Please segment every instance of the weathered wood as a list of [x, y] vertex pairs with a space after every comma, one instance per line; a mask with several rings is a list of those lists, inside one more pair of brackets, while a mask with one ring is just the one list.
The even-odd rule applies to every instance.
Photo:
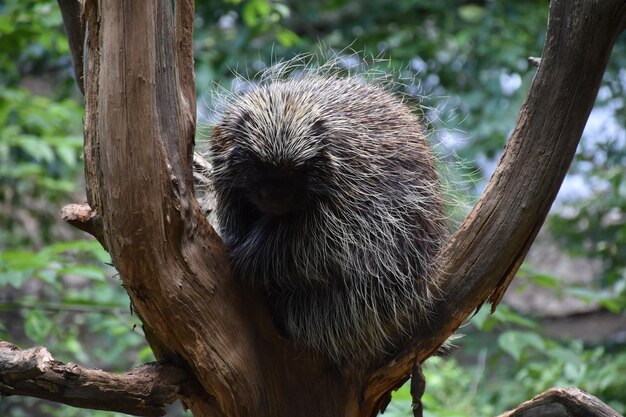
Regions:
[[[35, 397], [79, 407], [119, 412], [140, 416], [162, 416], [165, 412], [165, 406], [173, 402], [183, 389], [188, 389], [189, 380], [186, 372], [174, 366], [155, 363], [144, 365], [124, 374], [113, 374], [96, 369], [87, 369], [74, 364], [64, 364], [55, 360], [45, 348], [39, 347], [23, 350], [8, 342], [0, 341], [0, 396], [23, 395]], [[497, 417], [622, 417], [621, 415], [592, 395], [573, 387], [551, 389]], [[423, 390], [423, 379], [417, 378], [419, 382], [414, 396], [418, 398]], [[419, 406], [413, 410], [416, 415], [421, 415], [421, 410]], [[420, 368], [415, 368], [416, 373], [421, 373]]]
[[141, 416], [162, 416], [165, 412], [165, 406], [176, 400], [182, 385], [187, 380], [187, 374], [178, 368], [156, 363], [143, 365], [125, 374], [114, 374], [95, 369], [87, 369], [74, 364], [64, 364], [55, 360], [45, 348], [39, 347], [23, 350], [7, 342], [0, 341], [0, 392], [1, 396], [26, 395], [80, 407], [121, 412]]
[[[105, 7], [94, 2], [86, 5], [88, 36], [85, 132], [86, 174], [90, 206], [102, 217], [105, 244], [124, 282], [125, 286], [158, 354], [173, 356], [191, 368], [203, 387], [205, 393], [186, 400], [196, 415], [260, 416], [301, 415], [344, 415], [347, 397], [355, 405], [357, 397], [339, 371], [314, 354], [281, 338], [275, 330], [261, 300], [253, 294], [244, 294], [230, 275], [226, 254], [220, 240], [207, 223], [191, 194], [191, 154], [186, 155], [193, 132], [189, 90], [182, 88], [175, 46], [182, 44], [172, 36], [191, 36], [190, 31], [165, 29], [173, 24], [169, 1], [148, 2], [148, 6], [136, 2], [108, 1]], [[178, 1], [176, 11], [188, 10]]]
[[545, 392], [522, 404], [515, 409], [502, 414], [497, 417], [623, 417], [613, 409], [605, 404], [597, 398], [575, 387], [566, 387], [564, 388], [553, 388]]

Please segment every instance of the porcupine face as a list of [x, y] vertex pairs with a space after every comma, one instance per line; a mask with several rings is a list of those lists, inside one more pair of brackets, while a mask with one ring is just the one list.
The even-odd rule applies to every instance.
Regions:
[[[248, 93], [232, 103], [229, 110], [214, 129], [212, 136], [211, 152], [215, 171], [215, 184], [218, 196], [217, 212], [222, 236], [230, 248], [235, 272], [245, 280], [266, 281], [270, 274], [274, 280], [297, 280], [299, 274], [287, 265], [294, 262], [292, 254], [286, 254], [290, 243], [305, 239], [301, 225], [305, 218], [311, 219], [316, 216], [316, 208], [333, 187], [325, 152], [325, 137], [328, 133], [322, 114], [313, 97], [301, 94], [286, 84], [273, 84]], [[279, 272], [272, 259], [281, 258], [284, 262], [286, 256], [290, 258]]]
[[[225, 179], [229, 186], [236, 190], [263, 215], [272, 216], [286, 216], [305, 209], [315, 193], [315, 171], [324, 172], [322, 152], [322, 121], [300, 121], [308, 124], [297, 126], [289, 122], [296, 116], [288, 114], [281, 105], [279, 108], [267, 108], [268, 114], [253, 115], [245, 110], [232, 127], [232, 140], [229, 144], [229, 154], [224, 161]], [[283, 120], [285, 124], [279, 125], [269, 123], [269, 116]], [[286, 102], [290, 97], [285, 97]]]

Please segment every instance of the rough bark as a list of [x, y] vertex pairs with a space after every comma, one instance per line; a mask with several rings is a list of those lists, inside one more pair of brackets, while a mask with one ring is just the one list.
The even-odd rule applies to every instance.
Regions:
[[401, 354], [379, 369], [366, 370], [366, 378], [337, 368], [305, 348], [280, 338], [258, 296], [240, 288], [230, 275], [225, 250], [193, 199], [191, 166], [195, 117], [191, 39], [194, 9], [191, 0], [177, 1], [175, 17], [169, 0], [156, 0], [145, 2], [112, 0], [87, 2], [82, 21], [85, 25], [85, 156], [89, 203], [102, 223], [100, 239], [111, 255], [158, 356], [171, 358], [190, 370], [199, 382], [197, 389], [186, 393], [186, 401], [196, 416], [373, 416], [386, 405], [390, 392], [406, 380], [414, 366], [429, 357], [477, 307], [489, 301], [495, 308], [522, 261], [546, 215], [569, 166], [598, 89], [613, 44], [626, 23], [626, 3], [622, 0], [552, 0], [546, 44], [536, 77], [503, 156], [479, 203], [448, 243], [441, 256], [443, 268], [438, 281], [442, 295], [433, 320], [423, 324], [421, 334]]
[[[142, 317], [155, 349], [191, 366], [206, 391], [205, 398], [190, 402], [195, 415], [238, 415], [237, 410], [247, 410], [251, 416], [260, 404], [260, 386], [249, 383], [260, 380], [261, 375], [254, 357], [253, 338], [243, 311], [240, 293], [230, 276], [224, 250], [218, 238], [202, 217], [192, 196], [188, 149], [193, 141], [195, 116], [194, 97], [188, 96], [194, 75], [188, 73], [189, 63], [179, 65], [179, 59], [192, 59], [179, 51], [175, 33], [191, 34], [190, 20], [184, 17], [174, 18], [170, 1], [133, 2], [133, 1], [89, 2], [85, 8], [87, 29], [86, 74], [85, 157], [89, 204], [102, 217], [105, 245], [123, 279], [136, 311]], [[176, 13], [193, 12], [193, 2], [178, 1]], [[174, 31], [175, 23], [188, 25]]]

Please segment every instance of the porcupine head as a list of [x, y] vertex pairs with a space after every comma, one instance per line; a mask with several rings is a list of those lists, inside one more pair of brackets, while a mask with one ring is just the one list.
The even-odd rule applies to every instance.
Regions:
[[284, 75], [284, 70], [265, 74], [245, 92], [230, 95], [211, 132], [207, 158], [212, 166], [210, 178], [214, 192], [217, 227], [229, 250], [233, 272], [244, 284], [261, 290], [278, 326], [294, 341], [308, 345], [339, 364], [350, 362], [371, 364], [395, 352], [416, 332], [415, 323], [428, 315], [433, 295], [429, 287], [433, 267], [432, 262], [446, 233], [440, 188], [431, 153], [418, 119], [400, 99], [383, 86], [367, 82], [356, 76], [340, 76], [337, 72], [309, 69], [296, 76]]

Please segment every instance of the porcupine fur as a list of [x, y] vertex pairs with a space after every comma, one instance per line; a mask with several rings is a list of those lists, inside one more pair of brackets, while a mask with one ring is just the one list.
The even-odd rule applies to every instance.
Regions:
[[404, 103], [384, 86], [366, 82], [356, 76], [341, 76], [335, 72], [308, 68], [297, 76], [289, 76], [274, 68], [247, 91], [231, 96], [211, 132], [207, 158], [212, 166], [211, 185], [215, 194], [215, 215], [219, 232], [228, 247], [233, 274], [246, 284], [262, 291], [277, 324], [291, 338], [314, 348], [338, 363], [371, 364], [396, 351], [408, 337], [416, 334], [415, 323], [429, 314], [434, 295], [429, 287], [434, 268], [433, 259], [447, 235], [440, 186], [432, 155], [418, 118]]

